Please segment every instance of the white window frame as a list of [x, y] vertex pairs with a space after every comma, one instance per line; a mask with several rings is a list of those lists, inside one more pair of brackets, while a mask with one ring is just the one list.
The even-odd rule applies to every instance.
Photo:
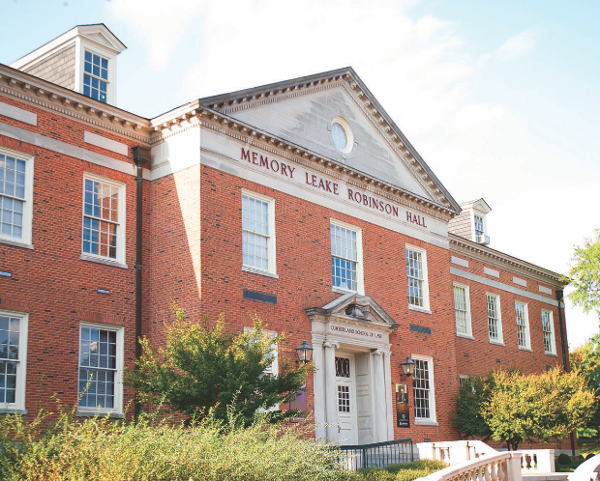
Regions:
[[[123, 415], [123, 380], [124, 358], [124, 327], [120, 326], [82, 321], [80, 323], [77, 354], [78, 354], [77, 371], [77, 392], [78, 396], [77, 411], [77, 415], [101, 415], [112, 414]], [[96, 407], [92, 408], [79, 405], [79, 397], [81, 394], [79, 391], [79, 371], [81, 368], [81, 337], [83, 328], [88, 328], [117, 332], [116, 341], [116, 357], [115, 362], [116, 366], [114, 390], [114, 408], [100, 408]]]
[[[250, 191], [246, 189], [242, 189], [240, 200], [240, 206], [243, 220], [243, 209], [242, 198], [243, 196], [250, 197], [268, 204], [268, 217], [269, 235], [267, 243], [267, 264], [268, 268], [266, 270], [243, 264], [243, 254], [242, 257], [242, 270], [246, 271], [278, 278], [276, 264], [276, 240], [275, 217], [275, 199], [267, 196]], [[240, 225], [242, 231], [243, 233], [243, 225]], [[242, 253], [243, 251], [243, 238], [242, 240]]]
[[[519, 349], [524, 350], [531, 351], [531, 346], [530, 331], [528, 313], [528, 304], [522, 301], [516, 300], [515, 303], [515, 322], [517, 326], [517, 343]], [[523, 307], [525, 327], [525, 335], [526, 345], [524, 346], [520, 345], [518, 336], [519, 326], [517, 315], [517, 305], [522, 305]]]
[[[549, 322], [550, 331], [546, 331], [544, 330], [543, 317], [542, 318], [542, 330], [545, 354], [552, 355], [557, 355], [556, 351], [556, 347], [554, 327], [553, 312], [548, 309], [541, 309], [541, 317], [545, 313], [547, 313]], [[550, 350], [546, 350], [545, 335], [546, 332], [550, 332]]]
[[[488, 329], [488, 337], [489, 343], [504, 346], [503, 335], [502, 323], [501, 310], [500, 295], [495, 293], [490, 292], [486, 292], [486, 311], [486, 318]], [[495, 299], [495, 303], [498, 325], [498, 339], [496, 340], [491, 338], [490, 334], [489, 323], [489, 316], [487, 308], [487, 300], [489, 296]]]
[[487, 227], [486, 214], [474, 209], [471, 209], [471, 230], [474, 242], [478, 242], [475, 226], [475, 216], [478, 215], [476, 216], [482, 217], [483, 223], [483, 236], [488, 235], [487, 232]]
[[459, 388], [461, 388], [464, 382], [465, 381], [469, 379], [469, 375], [459, 374]]
[[85, 51], [101, 56], [108, 60], [107, 104], [112, 105], [116, 105], [116, 54], [98, 45], [92, 44], [79, 37], [76, 41], [76, 66], [75, 91], [83, 94], [84, 79]]
[[[264, 370], [262, 374], [267, 374], [272, 376], [277, 377], [279, 373], [278, 366], [278, 351], [279, 345], [275, 342], [271, 342], [271, 345], [274, 346], [273, 355], [273, 361], [270, 366], [270, 367]], [[260, 332], [264, 335], [267, 335], [269, 339], [275, 339], [277, 336], [277, 331], [263, 330]], [[260, 412], [268, 412], [279, 411], [279, 406], [281, 405], [277, 404], [266, 410], [259, 408]], [[254, 332], [254, 327], [244, 326], [244, 334], [250, 334]]]
[[17, 364], [15, 402], [13, 403], [0, 403], [0, 412], [15, 412], [25, 414], [26, 379], [27, 361], [28, 330], [29, 314], [27, 313], [9, 310], [0, 310], [0, 315], [6, 317], [19, 318], [19, 356]]
[[466, 338], [470, 339], [474, 339], [472, 333], [471, 315], [470, 304], [470, 299], [469, 286], [464, 284], [453, 282], [453, 297], [454, 295], [454, 288], [458, 287], [459, 288], [464, 289], [465, 294], [466, 316], [466, 326], [467, 332], [463, 333], [459, 332], [458, 327], [458, 321], [456, 318], [457, 307], [456, 306], [456, 297], [454, 297], [455, 322], [456, 326], [456, 332], [457, 336]]
[[[0, 154], [12, 157], [18, 160], [25, 161], [26, 165], [25, 176], [25, 194], [24, 199], [17, 199], [24, 202], [23, 216], [22, 235], [22, 239], [17, 239], [13, 237], [3, 236], [0, 229], [0, 243], [15, 245], [29, 248], [33, 248], [32, 241], [33, 196], [34, 184], [34, 156], [10, 149], [4, 147], [0, 147]], [[3, 197], [9, 197], [4, 194], [0, 194]]]
[[423, 306], [416, 305], [410, 303], [410, 297], [408, 294], [408, 272], [407, 275], [407, 298], [409, 303], [408, 306], [409, 309], [431, 313], [430, 308], [430, 301], [429, 290], [427, 256], [427, 250], [423, 248], [407, 243], [405, 246], [405, 261], [408, 266], [408, 256], [406, 251], [410, 250], [421, 253], [423, 272], [422, 286], [423, 296]]
[[362, 229], [354, 225], [332, 218], [330, 220], [330, 254], [329, 263], [331, 268], [331, 262], [333, 255], [331, 251], [331, 226], [333, 225], [356, 233], [356, 253], [357, 257], [356, 262], [356, 291], [346, 289], [333, 285], [333, 275], [332, 278], [332, 292], [343, 293], [356, 292], [362, 295], [364, 294], [364, 277], [363, 252]]
[[[126, 232], [126, 184], [112, 179], [87, 172], [85, 172], [83, 176], [81, 201], [82, 205], [81, 236], [81, 259], [99, 261], [102, 263], [119, 265], [125, 267], [126, 255], [126, 248], [125, 244]], [[85, 216], [85, 180], [97, 182], [114, 186], [119, 188], [118, 195], [119, 195], [118, 208], [117, 237], [117, 250], [115, 259], [105, 256], [84, 252], [83, 247], [84, 237], [83, 239], [84, 223], [84, 219], [89, 216]]]
[[414, 361], [424, 361], [428, 362], [429, 382], [430, 387], [429, 392], [429, 418], [416, 417], [416, 403], [414, 397], [415, 389], [413, 380], [413, 403], [415, 406], [414, 416], [415, 414], [415, 425], [437, 425], [436, 416], [435, 388], [434, 379], [434, 367], [433, 358], [430, 356], [426, 356], [418, 354], [412, 354], [410, 358]]

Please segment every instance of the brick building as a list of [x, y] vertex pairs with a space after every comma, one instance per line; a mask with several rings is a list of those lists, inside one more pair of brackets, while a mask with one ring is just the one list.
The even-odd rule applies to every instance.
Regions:
[[[192, 316], [225, 314], [230, 327], [242, 332], [256, 313], [269, 330], [285, 333], [288, 340], [278, 356], [291, 355], [304, 339], [314, 348], [315, 372], [301, 400], [318, 422], [337, 426], [316, 428], [317, 436], [355, 445], [411, 436], [414, 441], [456, 439], [450, 419], [461, 377], [518, 364], [526, 373], [568, 364], [561, 281], [556, 273], [490, 248], [487, 227], [488, 205], [483, 199], [457, 204], [351, 67], [194, 101], [150, 120], [116, 108], [116, 56], [126, 47], [103, 25], [78, 26], [9, 66], [0, 64], [0, 405], [3, 411], [33, 414], [56, 393], [63, 403], [74, 403], [92, 373], [91, 387], [78, 403], [79, 416], [110, 412], [119, 418], [134, 394], [120, 382], [124, 365], [132, 367], [136, 354], [136, 336], [146, 336], [157, 346], [164, 342], [164, 322], [171, 319], [170, 305], [175, 300]], [[416, 363], [415, 376], [404, 378], [400, 365], [408, 357]]]

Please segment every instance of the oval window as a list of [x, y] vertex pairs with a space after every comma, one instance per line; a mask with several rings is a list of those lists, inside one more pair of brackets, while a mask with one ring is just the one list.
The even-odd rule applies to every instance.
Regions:
[[349, 125], [342, 117], [337, 117], [332, 121], [331, 128], [331, 134], [335, 147], [343, 153], [348, 154], [352, 150], [354, 142], [354, 138]]

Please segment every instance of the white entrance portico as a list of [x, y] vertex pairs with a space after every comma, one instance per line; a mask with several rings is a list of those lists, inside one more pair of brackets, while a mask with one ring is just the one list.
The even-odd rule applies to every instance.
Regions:
[[366, 444], [394, 439], [393, 428], [389, 333], [398, 326], [372, 297], [348, 293], [324, 306], [306, 309], [312, 325], [313, 360], [317, 369], [314, 375], [315, 417], [317, 438], [344, 444]]

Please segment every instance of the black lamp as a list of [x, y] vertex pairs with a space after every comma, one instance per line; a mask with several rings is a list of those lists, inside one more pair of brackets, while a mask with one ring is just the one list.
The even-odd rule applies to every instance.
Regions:
[[404, 379], [413, 376], [415, 368], [415, 362], [407, 356], [406, 360], [400, 364], [400, 366], [402, 370], [401, 379]]
[[296, 350], [298, 356], [299, 362], [307, 363], [312, 360], [313, 348], [304, 340], [302, 344], [297, 347]]

